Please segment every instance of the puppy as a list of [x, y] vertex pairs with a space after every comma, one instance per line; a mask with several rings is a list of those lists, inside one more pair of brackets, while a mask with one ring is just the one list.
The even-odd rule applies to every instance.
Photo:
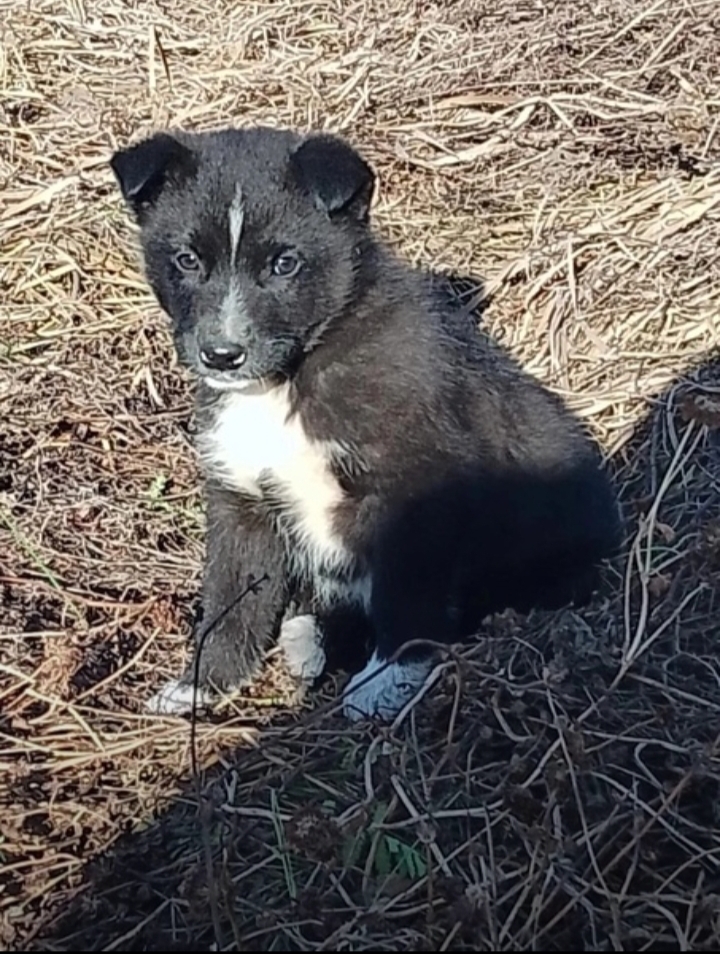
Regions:
[[[453, 642], [475, 633], [485, 615], [506, 608], [558, 607], [590, 596], [599, 561], [613, 552], [618, 540], [618, 510], [592, 441], [560, 401], [520, 370], [490, 341], [458, 317], [425, 280], [392, 256], [373, 235], [368, 221], [375, 176], [364, 160], [344, 142], [332, 136], [253, 128], [197, 134], [159, 134], [114, 155], [110, 164], [139, 225], [148, 281], [172, 322], [178, 357], [197, 374], [198, 449], [206, 473], [207, 553], [204, 577], [204, 642], [197, 662], [201, 700], [254, 679], [271, 644], [279, 638], [294, 673], [311, 679], [320, 674], [327, 639], [369, 641], [365, 668], [350, 681], [343, 697], [348, 718], [392, 717], [425, 679], [430, 667], [429, 649], [416, 642], [411, 652], [395, 657], [407, 641]], [[155, 709], [179, 712], [192, 702], [193, 668], [154, 699]], [[281, 627], [282, 616], [293, 599], [302, 611]]]

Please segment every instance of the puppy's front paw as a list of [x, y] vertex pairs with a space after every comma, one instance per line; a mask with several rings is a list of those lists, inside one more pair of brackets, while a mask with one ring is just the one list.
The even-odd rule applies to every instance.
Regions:
[[365, 668], [351, 679], [347, 685], [343, 694], [343, 713], [350, 721], [358, 721], [368, 718], [375, 718], [387, 721], [393, 718], [412, 697], [422, 685], [431, 669], [431, 663], [427, 661], [403, 662], [395, 662], [380, 671], [385, 663], [374, 653]]
[[322, 644], [322, 636], [314, 616], [310, 615], [302, 615], [291, 618], [282, 624], [277, 646], [283, 651], [288, 671], [293, 677], [311, 682], [321, 675], [325, 667], [326, 657]]
[[173, 715], [181, 715], [190, 713], [193, 708], [193, 697], [195, 700], [195, 708], [199, 709], [209, 707], [214, 700], [212, 693], [199, 686], [195, 694], [193, 685], [179, 680], [171, 680], [157, 693], [148, 700], [145, 705], [146, 710], [154, 714]]

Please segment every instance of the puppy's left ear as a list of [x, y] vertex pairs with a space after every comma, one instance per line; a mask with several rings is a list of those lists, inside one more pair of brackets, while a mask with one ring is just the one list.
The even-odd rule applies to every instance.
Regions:
[[161, 132], [133, 146], [115, 153], [110, 160], [110, 164], [117, 180], [124, 198], [140, 220], [145, 210], [154, 203], [170, 179], [179, 179], [193, 174], [197, 168], [193, 152], [173, 137]]
[[353, 149], [340, 139], [327, 135], [317, 135], [306, 139], [290, 157], [291, 168], [299, 185], [313, 196], [316, 204], [330, 215], [347, 214], [360, 221], [367, 221], [374, 187], [374, 175], [370, 167]]

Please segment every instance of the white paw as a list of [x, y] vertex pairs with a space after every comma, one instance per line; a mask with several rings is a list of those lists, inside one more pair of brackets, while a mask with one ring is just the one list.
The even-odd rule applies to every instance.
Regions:
[[309, 681], [313, 681], [321, 675], [325, 667], [326, 657], [322, 644], [322, 637], [316, 623], [315, 617], [311, 615], [302, 615], [290, 619], [282, 624], [277, 645], [283, 652], [289, 673], [294, 677]]
[[155, 714], [172, 715], [180, 715], [190, 713], [193, 708], [193, 699], [195, 694], [195, 707], [197, 709], [210, 705], [213, 700], [212, 694], [205, 689], [199, 687], [196, 694], [192, 685], [172, 679], [157, 693], [148, 700], [145, 705], [146, 710]]
[[392, 663], [379, 673], [384, 663], [375, 652], [365, 668], [350, 680], [343, 694], [343, 713], [349, 720], [355, 721], [373, 717], [388, 721], [397, 714], [423, 684], [431, 668], [430, 662], [400, 662]]

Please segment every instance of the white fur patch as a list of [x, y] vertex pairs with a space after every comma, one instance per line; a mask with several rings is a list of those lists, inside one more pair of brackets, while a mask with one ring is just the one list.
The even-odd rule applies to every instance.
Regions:
[[345, 689], [343, 696], [343, 713], [350, 721], [358, 721], [368, 718], [391, 720], [413, 696], [423, 684], [432, 667], [429, 662], [392, 663], [381, 672], [384, 663], [375, 652], [364, 669], [351, 679]]
[[311, 615], [302, 615], [290, 619], [282, 624], [277, 645], [283, 652], [288, 670], [293, 677], [312, 682], [321, 675], [325, 667], [326, 657], [322, 644], [322, 636], [317, 626], [315, 617]]
[[247, 308], [237, 281], [233, 275], [230, 280], [227, 292], [220, 305], [220, 319], [223, 330], [229, 341], [233, 340], [238, 328], [243, 326], [246, 320]]
[[221, 399], [214, 429], [199, 436], [199, 450], [207, 466], [229, 487], [250, 495], [262, 497], [261, 480], [271, 481], [273, 493], [285, 505], [279, 528], [293, 531], [296, 546], [291, 555], [297, 562], [297, 570], [315, 579], [321, 566], [347, 570], [352, 564], [352, 558], [333, 526], [334, 511], [343, 499], [343, 493], [330, 468], [334, 445], [310, 440], [298, 414], [291, 415], [288, 384], [269, 389], [227, 392]]
[[354, 605], [369, 612], [372, 588], [371, 576], [367, 575], [348, 581], [329, 576], [321, 576], [315, 580], [315, 596], [319, 604], [326, 609], [336, 605]]
[[212, 703], [214, 697], [206, 689], [198, 688], [196, 696], [192, 684], [182, 683], [176, 680], [172, 680], [146, 702], [145, 707], [147, 711], [158, 714], [171, 715], [180, 715], [190, 713], [193, 708], [193, 699], [195, 695], [195, 709], [206, 707]]
[[243, 196], [239, 185], [228, 211], [228, 222], [231, 252], [231, 263], [235, 262], [243, 230], [245, 215]]
[[207, 376], [204, 380], [204, 383], [213, 390], [224, 391], [241, 391], [245, 390], [249, 387], [249, 383], [245, 381], [225, 381]]

